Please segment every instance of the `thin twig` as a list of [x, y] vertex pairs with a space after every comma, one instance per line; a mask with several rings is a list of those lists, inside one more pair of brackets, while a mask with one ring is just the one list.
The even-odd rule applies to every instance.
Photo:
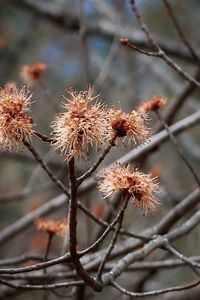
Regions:
[[75, 281], [59, 283], [43, 285], [36, 285], [26, 284], [28, 285], [20, 284], [16, 284], [12, 283], [9, 281], [3, 280], [5, 279], [0, 278], [0, 283], [2, 283], [4, 285], [8, 286], [12, 288], [24, 290], [47, 290], [56, 289], [64, 287], [68, 287], [75, 286], [83, 285], [85, 283], [82, 281]]
[[[159, 261], [155, 261], [149, 262], [150, 261], [144, 262], [136, 262], [132, 265], [126, 270], [127, 272], [130, 271], [130, 272], [135, 271], [141, 271], [159, 269], [168, 269], [180, 267], [186, 267], [187, 265], [188, 264], [184, 261], [180, 259], [167, 259]], [[200, 262], [200, 257], [198, 256], [192, 256], [190, 257], [187, 258], [191, 260], [194, 262]], [[106, 270], [109, 270], [113, 268], [114, 267], [114, 263], [106, 263], [106, 267], [105, 265]], [[199, 264], [198, 263], [195, 267], [200, 268]]]
[[200, 273], [198, 269], [197, 269], [199, 266], [199, 264], [195, 262], [181, 253], [173, 246], [170, 243], [166, 245], [165, 246], [166, 249], [177, 257], [188, 265], [189, 265], [189, 266], [197, 276], [200, 276]]
[[[194, 84], [199, 87], [200, 87], [200, 82], [199, 82], [186, 72], [169, 57], [167, 55], [160, 47], [152, 36], [148, 28], [144, 22], [141, 14], [136, 4], [135, 5], [135, 0], [129, 0], [131, 7], [139, 23], [142, 30], [145, 34], [148, 40], [151, 45], [155, 50], [154, 55], [152, 56], [156, 56], [161, 58], [171, 67], [183, 78], [189, 82]], [[136, 50], [136, 49], [137, 48], [133, 49]]]
[[114, 247], [117, 240], [117, 238], [119, 234], [120, 229], [122, 225], [124, 214], [128, 204], [129, 198], [130, 200], [130, 196], [131, 195], [128, 194], [124, 195], [123, 204], [120, 211], [118, 219], [118, 224], [116, 228], [112, 239], [104, 257], [99, 267], [97, 274], [97, 280], [100, 281], [101, 281], [101, 277], [104, 269], [105, 264], [109, 257]]
[[144, 245], [143, 248], [131, 253], [130, 252], [117, 263], [112, 270], [104, 275], [103, 275], [102, 279], [104, 284], [107, 284], [113, 280], [117, 277], [118, 277], [134, 262], [138, 260], [144, 259], [144, 258], [155, 250], [155, 249], [164, 247], [170, 242], [172, 242], [190, 233], [195, 227], [199, 225], [200, 221], [200, 211], [198, 211], [189, 219], [184, 223], [175, 229], [168, 233], [162, 236], [155, 236], [155, 239], [152, 240]]
[[64, 186], [60, 180], [58, 180], [50, 170], [42, 159], [31, 144], [28, 141], [24, 140], [23, 142], [24, 144], [27, 148], [32, 154], [36, 160], [40, 165], [45, 172], [47, 173], [50, 178], [62, 191], [67, 197], [69, 197], [69, 193], [68, 189]]
[[71, 263], [71, 258], [70, 253], [66, 253], [65, 255], [59, 257], [48, 261], [35, 264], [30, 266], [14, 268], [1, 268], [0, 270], [0, 274], [14, 274], [30, 272], [43, 269], [48, 267], [56, 265], [64, 262], [67, 263]]
[[43, 257], [40, 255], [33, 253], [28, 253], [15, 257], [3, 259], [0, 260], [0, 266], [16, 265], [20, 263], [23, 263], [29, 260], [34, 260], [43, 261]]
[[196, 52], [193, 47], [192, 48], [190, 41], [189, 43], [185, 35], [183, 30], [182, 30], [172, 7], [168, 0], [163, 0], [163, 2], [173, 23], [175, 28], [179, 35], [182, 41], [185, 45], [191, 54], [192, 58], [193, 56], [194, 61], [196, 61], [199, 65], [200, 67], [200, 61], [198, 56]]
[[[122, 217], [122, 213], [124, 210], [124, 204], [122, 204], [122, 206], [117, 215], [111, 223], [102, 234], [99, 238], [95, 240], [95, 241], [92, 245], [85, 249], [79, 252], [79, 255], [84, 255], [89, 252], [93, 250], [94, 252], [98, 246], [105, 238], [115, 225], [119, 222]], [[118, 225], [115, 230], [115, 232], [116, 232]], [[127, 203], [126, 204], [127, 206]]]
[[186, 157], [183, 151], [178, 142], [173, 134], [170, 130], [168, 126], [165, 122], [163, 118], [162, 117], [161, 113], [157, 110], [155, 112], [159, 120], [164, 127], [167, 131], [171, 140], [175, 146], [180, 156], [188, 168], [198, 185], [200, 188], [200, 180], [197, 175], [190, 163]]
[[118, 135], [114, 135], [108, 146], [99, 157], [92, 167], [86, 172], [81, 176], [78, 178], [77, 179], [77, 184], [79, 185], [94, 172], [103, 160], [105, 157], [107, 155], [114, 144], [115, 140], [117, 136]]
[[49, 143], [55, 143], [55, 140], [38, 132], [36, 131], [34, 131], [33, 134], [41, 140]]
[[156, 52], [145, 50], [138, 47], [132, 43], [126, 38], [121, 38], [120, 41], [121, 44], [128, 47], [129, 48], [136, 51], [140, 53], [148, 56], [159, 57], [159, 54]]
[[199, 280], [191, 283], [179, 286], [172, 287], [158, 290], [150, 291], [151, 292], [137, 293], [129, 291], [114, 281], [112, 281], [111, 285], [118, 289], [120, 292], [126, 295], [133, 297], [140, 297], [153, 296], [167, 293], [172, 292], [182, 291], [193, 288], [199, 285], [200, 284], [200, 280]]
[[[183, 105], [184, 103], [192, 93], [194, 93], [197, 88], [195, 84], [191, 83], [188, 83], [190, 84], [186, 86], [182, 92], [177, 98], [174, 102], [173, 100], [172, 102], [169, 106], [165, 116], [164, 117], [165, 123], [169, 125], [171, 125], [176, 115]], [[199, 69], [196, 73], [195, 71], [194, 77], [196, 80], [200, 80], [200, 72]], [[158, 132], [163, 129], [163, 126], [161, 125], [160, 124], [156, 130], [156, 132]]]
[[46, 250], [44, 257], [44, 262], [47, 261], [51, 245], [54, 234], [49, 232], [48, 235], [48, 240]]

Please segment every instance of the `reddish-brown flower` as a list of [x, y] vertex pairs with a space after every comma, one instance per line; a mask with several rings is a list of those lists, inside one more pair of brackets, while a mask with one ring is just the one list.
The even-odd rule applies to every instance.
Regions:
[[14, 84], [7, 84], [0, 92], [0, 143], [3, 148], [10, 150], [14, 148], [17, 150], [24, 139], [29, 139], [33, 132], [33, 125], [32, 118], [27, 116], [28, 107], [30, 103], [31, 95], [30, 96], [29, 91], [24, 88], [22, 88], [19, 92]]
[[67, 221], [66, 219], [60, 220], [62, 221], [55, 221], [50, 219], [44, 218], [40, 218], [36, 220], [36, 226], [38, 230], [44, 231], [50, 234], [54, 235], [54, 234], [62, 237], [66, 234], [68, 230]]
[[64, 103], [64, 107], [66, 110], [66, 112], [59, 114], [56, 120], [52, 123], [53, 131], [53, 136], [56, 142], [53, 145], [63, 153], [69, 160], [72, 156], [77, 157], [85, 156], [90, 146], [91, 147], [97, 149], [106, 147], [110, 139], [108, 124], [105, 113], [105, 111], [101, 104], [97, 103], [97, 102], [93, 104], [91, 103], [94, 98], [92, 95], [92, 90], [90, 87], [87, 91], [78, 93], [74, 91], [70, 91], [71, 99], [67, 99], [66, 103]]
[[109, 121], [112, 128], [113, 134], [116, 134], [118, 138], [123, 138], [125, 142], [126, 140], [130, 142], [132, 141], [137, 145], [142, 143], [146, 141], [149, 137], [151, 132], [148, 126], [147, 125], [147, 116], [146, 114], [142, 114], [138, 112], [133, 110], [131, 113], [127, 113], [123, 112], [119, 109], [115, 109], [113, 108], [109, 110], [108, 111], [108, 121]]
[[40, 79], [42, 75], [46, 69], [46, 65], [43, 63], [36, 63], [34, 64], [29, 66], [27, 65], [22, 67], [21, 74], [21, 76], [24, 81], [27, 85], [31, 86], [38, 82]]
[[154, 96], [150, 101], [142, 103], [139, 107], [139, 111], [144, 112], [156, 111], [157, 110], [161, 107], [163, 107], [166, 103], [166, 98], [165, 98], [162, 96]]
[[129, 193], [132, 198], [133, 198], [133, 202], [135, 206], [141, 208], [146, 215], [150, 211], [155, 211], [159, 203], [155, 195], [158, 190], [158, 185], [156, 182], [155, 178], [152, 178], [151, 174], [145, 174], [137, 170], [138, 169], [132, 170], [130, 167], [130, 165], [124, 166], [120, 164], [117, 164], [110, 169], [104, 171], [101, 176], [102, 178], [99, 184], [99, 188], [102, 193], [107, 197], [113, 194], [114, 192], [119, 190], [126, 193]]

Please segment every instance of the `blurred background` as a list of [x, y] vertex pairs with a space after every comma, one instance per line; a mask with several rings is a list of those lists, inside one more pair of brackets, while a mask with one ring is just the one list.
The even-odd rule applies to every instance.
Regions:
[[[60, 104], [67, 95], [67, 90], [72, 87], [77, 90], [84, 90], [90, 85], [94, 86], [94, 94], [100, 94], [100, 100], [110, 106], [114, 105], [128, 112], [136, 108], [140, 102], [147, 101], [156, 95], [164, 95], [169, 100], [162, 112], [166, 114], [175, 101], [181, 97], [189, 85], [177, 73], [158, 58], [143, 55], [133, 51], [120, 44], [119, 38], [128, 38], [140, 47], [148, 48], [148, 43], [138, 24], [127, 0], [109, 0], [105, 1], [91, 0], [0, 0], [0, 87], [9, 82], [15, 82], [19, 88], [25, 84], [21, 75], [23, 66], [41, 63], [46, 65], [41, 81], [30, 87], [33, 102], [30, 114], [33, 118], [37, 131], [50, 136], [51, 129], [49, 124], [53, 121], [57, 112], [62, 110]], [[54, 186], [28, 153], [23, 149], [17, 153], [10, 153], [0, 150], [0, 207], [1, 229], [60, 194], [59, 190]], [[171, 143], [166, 142], [144, 162], [135, 162], [136, 165], [141, 165], [144, 171], [154, 171], [160, 179], [161, 185], [160, 197], [162, 204], [160, 215], [146, 218], [133, 210], [126, 222], [128, 226], [136, 232], [155, 223], [159, 219], [172, 207], [196, 187], [194, 180]], [[161, 0], [136, 0], [146, 22], [155, 38], [170, 57], [185, 70], [193, 76], [197, 73], [197, 65], [180, 39]], [[200, 47], [199, 24], [200, 0], [174, 0], [170, 2], [186, 37], [198, 54]], [[15, 256], [30, 250], [42, 252], [45, 247], [46, 237], [37, 233], [36, 228], [32, 227], [1, 247], [1, 258], [13, 256], [13, 242], [15, 246]], [[179, 140], [185, 152], [200, 176], [200, 142], [199, 127], [196, 126], [180, 135]], [[49, 145], [35, 139], [33, 142], [38, 151], [58, 177], [65, 183], [67, 182], [67, 171], [66, 164], [60, 156], [50, 149]], [[169, 284], [177, 284], [192, 277], [191, 271], [184, 273], [179, 268], [172, 277], [170, 271], [161, 272], [152, 277], [145, 283], [147, 288], [161, 288]], [[199, 91], [194, 87], [186, 96], [181, 108], [171, 121], [173, 123], [199, 109]], [[90, 191], [87, 196], [83, 195], [81, 201], [88, 201], [96, 214], [100, 218], [105, 208], [101, 203], [101, 195], [95, 191]], [[178, 244], [184, 243], [185, 255], [197, 255], [199, 247], [199, 234], [195, 230], [192, 235]], [[101, 165], [107, 165], [126, 153], [134, 147], [133, 146], [115, 148]], [[87, 245], [88, 225], [84, 217], [80, 216], [84, 222], [80, 236], [80, 247]], [[99, 154], [89, 153], [90, 161], [79, 161], [78, 172], [82, 173]], [[153, 114], [150, 121], [155, 133], [159, 125]], [[103, 295], [110, 295], [110, 299], [120, 295], [105, 292], [94, 299], [102, 299]], [[53, 249], [55, 254], [60, 251], [61, 243], [59, 238]], [[62, 217], [67, 213], [63, 209], [52, 214], [56, 217]], [[197, 252], [190, 248], [191, 239], [195, 240]], [[28, 299], [21, 295], [15, 299]], [[173, 299], [166, 296], [158, 299]]]

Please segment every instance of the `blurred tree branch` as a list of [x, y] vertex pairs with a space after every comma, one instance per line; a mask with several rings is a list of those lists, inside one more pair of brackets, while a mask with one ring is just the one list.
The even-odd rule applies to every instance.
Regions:
[[[115, 24], [106, 19], [99, 19], [94, 22], [90, 21], [86, 23], [84, 29], [85, 35], [94, 36], [101, 36], [112, 41], [117, 35], [119, 39], [124, 36], [127, 38], [138, 47], [144, 47], [144, 49], [149, 49], [149, 45], [144, 36], [140, 32], [124, 26], [117, 29]], [[13, 5], [19, 9], [25, 10], [32, 15], [43, 19], [47, 21], [64, 30], [67, 30], [73, 32], [80, 32], [80, 22], [79, 17], [68, 14], [58, 14], [43, 8], [39, 5], [31, 1], [25, 0], [8, 0], [6, 5]], [[162, 48], [167, 54], [186, 61], [190, 63], [195, 63], [194, 59], [187, 50], [183, 50], [177, 43], [166, 39], [162, 40], [159, 36], [157, 39], [160, 48]]]

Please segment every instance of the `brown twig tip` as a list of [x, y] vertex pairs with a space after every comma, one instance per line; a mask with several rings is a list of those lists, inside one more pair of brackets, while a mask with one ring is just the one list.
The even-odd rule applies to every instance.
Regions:
[[119, 40], [122, 45], [127, 45], [129, 41], [127, 38], [122, 38]]
[[24, 140], [26, 139], [28, 140], [33, 133], [33, 122], [32, 118], [27, 115], [27, 111], [29, 110], [30, 100], [32, 95], [28, 92], [30, 91], [24, 87], [18, 91], [15, 84], [11, 83], [4, 86], [4, 88], [0, 90], [0, 143], [3, 148], [10, 150], [14, 149], [18, 149]]
[[36, 220], [35, 223], [37, 230], [39, 230], [47, 232], [49, 234], [54, 235], [54, 234], [58, 236], [64, 237], [65, 235], [68, 231], [68, 224], [66, 219], [61, 220], [57, 221], [52, 220], [50, 219], [44, 218], [40, 218]]
[[40, 79], [42, 75], [46, 69], [47, 68], [46, 64], [40, 62], [29, 66], [28, 65], [22, 66], [21, 73], [21, 77], [24, 81], [24, 82], [30, 86], [31, 86], [37, 83]]
[[166, 103], [166, 98], [162, 96], [154, 96], [150, 101], [146, 102], [145, 102], [140, 105], [138, 110], [144, 113], [146, 112], [147, 114], [147, 112], [156, 111], [160, 108], [164, 106]]
[[145, 215], [150, 211], [155, 212], [159, 202], [155, 196], [158, 191], [158, 185], [156, 181], [156, 178], [152, 178], [152, 174], [145, 174], [137, 170], [138, 169], [132, 170], [129, 164], [127, 167], [120, 164], [115, 164], [112, 168], [104, 171], [101, 175], [101, 180], [99, 184], [99, 189], [107, 198], [115, 192], [119, 190], [126, 194], [128, 193], [134, 200], [134, 205], [142, 209]]
[[33, 131], [33, 134], [37, 137], [43, 141], [50, 143], [52, 143], [52, 144], [56, 142], [55, 140], [51, 138], [36, 131]]

